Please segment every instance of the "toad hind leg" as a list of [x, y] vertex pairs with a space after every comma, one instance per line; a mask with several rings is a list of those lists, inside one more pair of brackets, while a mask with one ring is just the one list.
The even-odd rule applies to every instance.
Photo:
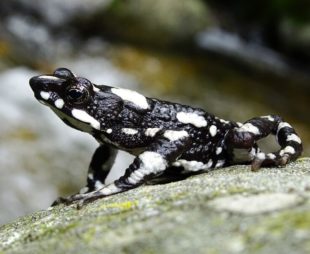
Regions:
[[[240, 126], [235, 128], [228, 133], [227, 140], [227, 146], [231, 149], [248, 149], [250, 156], [250, 160], [252, 163], [252, 170], [257, 170], [262, 166], [275, 166], [284, 165], [291, 161], [296, 160], [301, 154], [303, 149], [301, 140], [291, 125], [281, 119], [281, 117], [274, 115], [269, 115], [250, 119]], [[270, 134], [275, 135], [278, 142], [281, 148], [279, 151], [272, 153], [265, 154], [258, 149], [256, 143], [258, 140], [268, 136]]]

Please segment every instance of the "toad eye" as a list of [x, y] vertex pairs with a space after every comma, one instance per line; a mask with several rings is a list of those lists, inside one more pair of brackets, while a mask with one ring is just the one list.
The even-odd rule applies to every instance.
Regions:
[[70, 88], [67, 92], [67, 97], [69, 102], [75, 104], [81, 104], [87, 101], [89, 97], [89, 93], [87, 89], [84, 87], [80, 88]]
[[55, 70], [53, 74], [55, 76], [59, 78], [67, 79], [72, 78], [74, 78], [74, 74], [68, 69], [64, 68], [59, 68]]

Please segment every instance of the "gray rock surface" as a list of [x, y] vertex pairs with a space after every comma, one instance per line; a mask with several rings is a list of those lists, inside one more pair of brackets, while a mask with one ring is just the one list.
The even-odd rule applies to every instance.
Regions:
[[191, 177], [185, 180], [162, 185], [145, 186], [123, 193], [96, 201], [78, 210], [75, 205], [67, 206], [61, 206], [32, 214], [0, 228], [0, 253], [163, 253], [310, 253], [310, 158], [304, 158], [283, 168], [264, 168], [257, 172], [251, 172], [248, 166], [234, 166]]

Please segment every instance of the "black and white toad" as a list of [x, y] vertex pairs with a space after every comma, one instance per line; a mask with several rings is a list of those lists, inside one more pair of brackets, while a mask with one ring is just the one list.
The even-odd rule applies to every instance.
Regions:
[[[252, 118], [244, 123], [223, 120], [201, 109], [179, 104], [146, 97], [134, 91], [102, 85], [97, 85], [84, 78], [75, 76], [71, 71], [65, 68], [57, 68], [53, 74], [37, 76], [30, 79], [30, 85], [34, 92], [35, 97], [42, 103], [48, 106], [68, 125], [78, 130], [91, 134], [100, 144], [93, 156], [88, 170], [87, 185], [77, 194], [64, 198], [60, 198], [53, 204], [64, 203], [71, 203], [79, 199], [83, 203], [131, 189], [157, 177], [164, 176], [171, 178], [203, 172], [238, 163], [252, 163], [252, 169], [256, 170], [262, 166], [282, 166], [295, 159], [302, 154], [302, 144], [301, 140], [289, 123], [283, 121], [280, 116], [272, 115]], [[126, 170], [124, 175], [110, 184], [105, 185], [105, 179], [111, 168], [115, 158], [117, 149], [128, 152], [136, 157]], [[276, 152], [266, 154], [259, 149], [257, 141], [269, 135], [275, 135], [281, 149]]]

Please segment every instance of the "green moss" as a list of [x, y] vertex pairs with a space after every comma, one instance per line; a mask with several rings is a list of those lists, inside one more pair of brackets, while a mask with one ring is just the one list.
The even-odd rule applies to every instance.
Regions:
[[279, 231], [296, 229], [294, 230], [300, 230], [298, 229], [304, 230], [308, 230], [310, 234], [310, 215], [309, 211], [299, 211], [297, 212], [289, 211], [280, 214], [275, 218], [274, 218], [269, 222], [267, 223], [266, 228], [271, 231], [269, 232], [273, 232], [277, 233]]
[[227, 193], [232, 194], [236, 194], [247, 193], [251, 192], [251, 190], [241, 187], [237, 186], [234, 186], [232, 187], [228, 189], [227, 188]]
[[41, 224], [39, 228], [38, 226], [35, 230], [27, 235], [22, 242], [26, 243], [28, 242], [32, 242], [44, 239], [50, 238], [53, 236], [57, 235], [58, 238], [60, 238], [65, 234], [78, 226], [78, 223], [74, 222], [75, 223], [64, 224], [64, 223], [59, 226], [49, 226], [45, 224]]
[[277, 214], [272, 214], [265, 217], [260, 220], [247, 230], [247, 231], [244, 235], [248, 242], [253, 242], [252, 247], [259, 249], [265, 245], [264, 241], [269, 241], [272, 239], [285, 238], [284, 235], [291, 235], [293, 231], [303, 230], [304, 231], [309, 231], [310, 235], [310, 215], [309, 211], [293, 211], [285, 211], [281, 213]]
[[89, 227], [88, 230], [85, 231], [81, 236], [81, 237], [83, 240], [85, 242], [89, 244], [90, 243], [94, 240], [95, 237], [94, 237], [96, 233], [96, 228], [94, 227]]
[[172, 203], [176, 201], [180, 200], [186, 197], [188, 194], [184, 192], [177, 192], [179, 193], [174, 193], [168, 197], [167, 197], [164, 199], [157, 200], [153, 203], [156, 204], [158, 206], [167, 205], [171, 206], [171, 202]]
[[309, 160], [309, 157], [303, 157], [299, 158], [295, 161], [298, 163], [304, 163], [302, 164], [309, 162], [310, 158]]
[[120, 210], [121, 211], [126, 211], [131, 210], [137, 206], [138, 204], [138, 202], [136, 201], [126, 201], [124, 202], [119, 202], [104, 204], [100, 206], [100, 209], [105, 209], [116, 208]]
[[281, 183], [284, 193], [293, 182], [303, 186], [309, 177], [304, 173], [301, 181], [300, 174], [289, 174], [293, 167], [296, 171], [301, 164], [297, 163], [288, 166], [277, 174], [278, 182], [273, 179], [266, 185], [266, 181], [271, 179], [267, 174], [247, 174], [248, 178], [255, 176], [255, 181], [248, 181], [243, 185], [237, 168], [225, 172], [218, 170], [209, 175], [200, 175], [178, 182], [162, 185], [146, 186], [127, 192], [96, 201], [78, 210], [74, 205], [70, 206], [61, 205], [51, 210], [41, 212], [22, 218], [15, 222], [0, 228], [0, 245], [6, 253], [103, 253], [158, 253], [227, 253], [228, 249], [234, 252], [259, 253], [299, 253], [310, 248], [306, 241], [310, 226], [309, 202], [306, 201], [289, 209], [254, 215], [231, 214], [226, 212], [215, 211], [207, 204], [215, 195], [224, 196], [238, 193], [253, 194], [257, 187], [257, 192], [274, 192]]

